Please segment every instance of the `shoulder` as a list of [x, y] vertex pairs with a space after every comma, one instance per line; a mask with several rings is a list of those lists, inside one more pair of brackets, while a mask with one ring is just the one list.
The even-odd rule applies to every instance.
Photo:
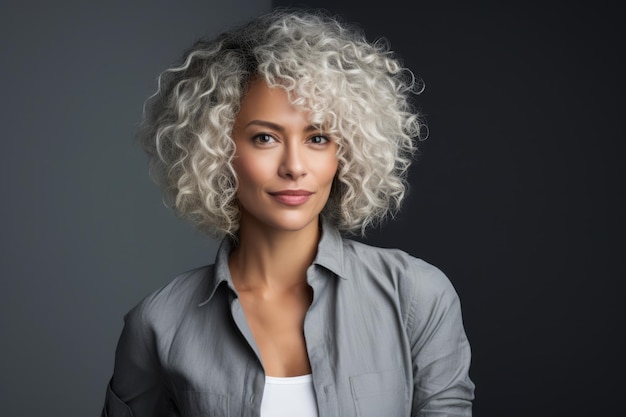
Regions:
[[363, 299], [371, 302], [373, 298], [393, 303], [399, 310], [404, 322], [407, 333], [414, 336], [419, 335], [430, 326], [435, 326], [443, 321], [449, 324], [458, 323], [456, 316], [460, 303], [456, 292], [450, 280], [439, 268], [423, 260], [410, 255], [403, 250], [379, 248], [344, 238], [344, 247], [343, 251], [345, 280], [341, 283], [350, 288], [352, 294], [357, 294], [358, 299]]
[[344, 263], [347, 271], [358, 271], [362, 273], [367, 271], [367, 275], [376, 280], [391, 281], [401, 285], [418, 288], [423, 292], [436, 293], [448, 291], [452, 285], [446, 275], [437, 267], [400, 249], [386, 248], [377, 247], [348, 239], [343, 239], [344, 253]]
[[125, 323], [147, 326], [161, 326], [174, 325], [182, 319], [187, 311], [198, 306], [206, 297], [209, 290], [209, 283], [214, 271], [214, 264], [189, 270], [177, 276], [164, 286], [148, 295], [125, 315]]

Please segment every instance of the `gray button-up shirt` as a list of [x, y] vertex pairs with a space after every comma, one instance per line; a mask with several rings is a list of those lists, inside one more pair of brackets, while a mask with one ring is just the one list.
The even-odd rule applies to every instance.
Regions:
[[[320, 417], [470, 416], [474, 387], [469, 378], [470, 348], [463, 328], [459, 300], [449, 280], [436, 268], [399, 250], [380, 249], [342, 238], [336, 229], [324, 223], [316, 258], [307, 271], [307, 281], [313, 289], [313, 301], [305, 317], [304, 332]], [[186, 272], [158, 291], [147, 297], [126, 315], [124, 328], [117, 347], [114, 374], [107, 390], [103, 416], [113, 417], [210, 416], [259, 416], [265, 378], [259, 351], [248, 325], [229, 272], [228, 259], [233, 243], [226, 238], [219, 249], [215, 264]]]

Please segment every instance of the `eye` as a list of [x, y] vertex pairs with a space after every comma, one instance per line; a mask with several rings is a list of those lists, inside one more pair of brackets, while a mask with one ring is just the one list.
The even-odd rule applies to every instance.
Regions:
[[325, 136], [319, 135], [318, 135], [311, 137], [309, 140], [310, 143], [317, 145], [322, 145], [327, 143], [331, 140]]
[[268, 134], [258, 134], [253, 137], [253, 140], [255, 143], [263, 145], [264, 144], [270, 144], [276, 142], [275, 138]]

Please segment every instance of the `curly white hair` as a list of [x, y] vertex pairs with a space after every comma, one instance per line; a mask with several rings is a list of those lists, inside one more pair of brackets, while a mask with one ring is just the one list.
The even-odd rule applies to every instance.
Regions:
[[146, 101], [139, 140], [151, 159], [151, 174], [163, 190], [166, 203], [181, 217], [189, 219], [203, 231], [216, 237], [236, 234], [239, 227], [239, 210], [236, 197], [237, 179], [232, 163], [235, 150], [231, 132], [242, 99], [251, 81], [261, 78], [270, 86], [285, 89], [294, 105], [309, 112], [313, 123], [337, 139], [339, 166], [329, 199], [321, 214], [345, 233], [361, 232], [398, 210], [406, 191], [406, 176], [415, 148], [413, 138], [420, 137], [422, 121], [410, 102], [411, 95], [421, 92], [422, 85], [391, 51], [386, 41], [368, 42], [361, 30], [321, 11], [287, 10], [283, 9], [258, 17], [247, 24], [227, 31], [212, 39], [199, 40], [185, 53], [181, 64], [166, 70], [159, 76], [158, 91]]

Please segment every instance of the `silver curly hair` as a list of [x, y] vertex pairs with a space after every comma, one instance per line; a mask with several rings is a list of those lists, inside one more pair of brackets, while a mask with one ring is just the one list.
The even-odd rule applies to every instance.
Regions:
[[405, 195], [407, 171], [416, 148], [413, 139], [421, 136], [423, 123], [411, 104], [411, 95], [420, 93], [423, 86], [392, 52], [386, 41], [368, 42], [360, 29], [322, 11], [287, 10], [283, 9], [256, 18], [247, 24], [227, 31], [212, 39], [200, 39], [184, 55], [180, 64], [166, 70], [159, 76], [158, 89], [145, 103], [143, 121], [138, 134], [139, 141], [150, 158], [151, 175], [162, 188], [165, 201], [180, 217], [190, 220], [202, 231], [216, 237], [236, 234], [239, 227], [239, 208], [236, 195], [238, 182], [232, 163], [236, 148], [230, 134], [243, 97], [252, 81], [262, 79], [271, 87], [284, 88], [294, 106], [310, 113], [311, 122], [337, 140], [339, 166], [323, 216], [345, 233], [364, 233], [366, 228], [397, 212]]

